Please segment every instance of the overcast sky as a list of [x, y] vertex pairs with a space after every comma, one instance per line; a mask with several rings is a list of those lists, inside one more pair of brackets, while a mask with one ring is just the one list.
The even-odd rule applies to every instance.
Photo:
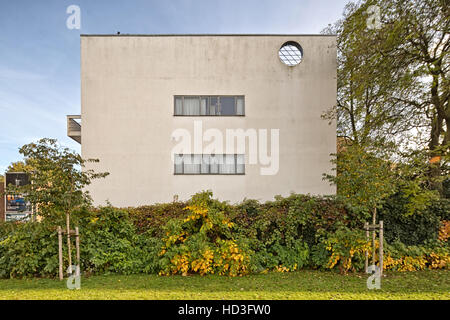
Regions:
[[[22, 0], [6, 1], [2, 0], [0, 6], [0, 175], [10, 163], [21, 159], [18, 148], [27, 143], [46, 137], [59, 139], [60, 143], [79, 152], [80, 146], [66, 136], [66, 114], [80, 114], [80, 34], [136, 33], [140, 34], [197, 33], [255, 33], [312, 34], [319, 33], [323, 28], [339, 19], [348, 0], [153, 0], [88, 0], [84, 1], [44, 0]], [[81, 29], [69, 30], [66, 26], [66, 21], [69, 16], [66, 12], [67, 7], [74, 4], [81, 8]]]

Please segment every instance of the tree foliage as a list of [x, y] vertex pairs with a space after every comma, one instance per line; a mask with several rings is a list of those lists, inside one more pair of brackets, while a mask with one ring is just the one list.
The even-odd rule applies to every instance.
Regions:
[[44, 138], [35, 143], [32, 143], [22, 146], [19, 151], [24, 157], [24, 165], [21, 165], [20, 170], [24, 172], [28, 173], [31, 183], [27, 185], [18, 187], [14, 186], [7, 186], [8, 193], [16, 193], [23, 194], [39, 211], [39, 215], [44, 216], [60, 215], [66, 213], [70, 213], [74, 208], [92, 203], [88, 192], [83, 189], [91, 183], [92, 179], [105, 177], [108, 173], [96, 173], [92, 170], [84, 170], [86, 162], [99, 162], [95, 159], [90, 159], [86, 160], [82, 159], [80, 155], [69, 149], [59, 145], [55, 139], [50, 139]]
[[[352, 143], [372, 148], [396, 148], [396, 161], [409, 162], [410, 150], [422, 152], [428, 175], [427, 184], [422, 186], [433, 188], [443, 194], [442, 182], [449, 174], [448, 168], [450, 139], [450, 109], [449, 102], [450, 92], [449, 73], [450, 61], [449, 4], [447, 0], [366, 0], [347, 5], [343, 19], [328, 27], [324, 32], [337, 34], [338, 58], [338, 98], [336, 110], [331, 110], [326, 116], [338, 118], [338, 135], [347, 137]], [[372, 5], [379, 9], [380, 16], [379, 24], [374, 28], [367, 27]]]
[[375, 207], [380, 207], [385, 199], [396, 192], [398, 184], [397, 178], [390, 162], [380, 158], [359, 145], [355, 144], [347, 147], [345, 151], [338, 153], [332, 161], [335, 165], [337, 169], [336, 175], [325, 175], [324, 178], [337, 185], [337, 193], [348, 205], [358, 212], [367, 217]]
[[23, 161], [15, 161], [17, 162], [13, 162], [8, 166], [7, 171], [8, 172], [28, 172], [32, 171], [33, 168], [28, 164]]

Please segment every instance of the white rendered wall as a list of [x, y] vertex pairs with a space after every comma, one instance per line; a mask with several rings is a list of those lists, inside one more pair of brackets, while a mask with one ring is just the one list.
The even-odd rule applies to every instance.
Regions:
[[[336, 126], [321, 118], [321, 114], [336, 104], [336, 45], [334, 36], [81, 36], [82, 158], [99, 158], [100, 163], [90, 167], [111, 173], [107, 178], [95, 182], [88, 188], [96, 204], [105, 204], [106, 199], [116, 206], [129, 206], [172, 201], [175, 194], [184, 199], [201, 190], [211, 189], [217, 198], [234, 202], [247, 198], [270, 200], [277, 194], [284, 195], [291, 193], [334, 194], [335, 188], [322, 179], [322, 173], [331, 173], [330, 154], [336, 152]], [[260, 175], [260, 165], [246, 165], [246, 175], [175, 175], [171, 155], [175, 143], [170, 136], [176, 128], [185, 128], [193, 132], [193, 120], [202, 120], [203, 129], [216, 128], [222, 131], [235, 128], [279, 129], [279, 172], [275, 175]], [[174, 117], [174, 95], [245, 95], [245, 117]], [[294, 67], [285, 66], [278, 58], [278, 49], [288, 40], [298, 41], [304, 52], [303, 62]]]

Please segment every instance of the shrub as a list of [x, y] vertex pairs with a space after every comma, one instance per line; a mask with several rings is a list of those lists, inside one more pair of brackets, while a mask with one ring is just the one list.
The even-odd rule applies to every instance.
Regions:
[[445, 245], [450, 237], [450, 221], [446, 220], [442, 220], [441, 223], [440, 227], [438, 231], [438, 241], [443, 245]]
[[164, 236], [163, 229], [169, 220], [179, 218], [185, 215], [186, 202], [180, 202], [176, 201], [176, 202], [158, 204], [136, 207], [137, 208], [130, 207], [123, 209], [127, 211], [132, 222], [135, 226], [138, 233], [146, 233], [152, 237], [162, 238]]
[[328, 268], [332, 269], [336, 266], [338, 266], [341, 273], [346, 273], [351, 269], [354, 271], [362, 269], [363, 263], [365, 256], [365, 252], [370, 250], [370, 243], [365, 240], [362, 230], [352, 230], [342, 225], [335, 233], [327, 235], [329, 236], [323, 240], [326, 248], [331, 254], [327, 264]]
[[384, 221], [385, 228], [384, 232], [385, 238], [388, 243], [399, 241], [407, 245], [420, 245], [428, 241], [437, 239], [441, 220], [450, 220], [450, 200], [446, 199], [435, 201], [423, 211], [410, 215], [407, 214], [407, 200], [399, 194], [390, 198], [379, 212], [379, 219]]
[[[2, 234], [0, 242], [0, 277], [46, 276], [53, 275], [57, 269], [57, 238], [54, 226], [48, 223], [28, 222], [29, 223], [7, 224], [2, 224], [0, 234]], [[7, 236], [5, 230], [8, 230]]]
[[[254, 200], [247, 200], [236, 206], [234, 210], [230, 210], [233, 220], [237, 226], [236, 230], [240, 238], [245, 238], [254, 254], [252, 256], [252, 269], [257, 271], [270, 270], [277, 270], [290, 271], [310, 265], [314, 267], [323, 266], [315, 263], [319, 259], [318, 252], [320, 240], [329, 233], [333, 233], [339, 224], [345, 224], [353, 227], [362, 226], [363, 222], [361, 221], [339, 201], [332, 197], [323, 197], [304, 195], [293, 194], [285, 198], [278, 196], [272, 201], [261, 204]], [[322, 250], [321, 254], [327, 257], [327, 252]]]
[[[263, 203], [253, 200], [246, 200], [236, 205], [212, 199], [212, 192], [203, 192], [193, 196], [190, 201], [120, 209], [109, 206], [98, 208], [81, 207], [72, 213], [72, 226], [80, 226], [81, 268], [83, 272], [100, 274], [115, 273], [207, 274], [212, 273], [234, 276], [271, 270], [285, 272], [305, 268], [338, 269], [343, 272], [364, 270], [364, 249], [372, 250], [362, 232], [363, 220], [336, 198], [293, 194], [285, 198], [277, 196], [274, 201]], [[410, 216], [405, 214], [405, 205], [399, 197], [399, 203], [391, 199], [379, 215], [385, 221], [385, 268], [389, 270], [409, 271], [427, 268], [449, 268], [449, 200], [435, 202], [421, 213]], [[58, 271], [58, 250], [56, 227], [64, 224], [64, 215], [56, 215], [51, 219], [45, 219], [41, 222], [15, 223], [0, 223], [0, 277], [56, 276]]]
[[[159, 239], [150, 237], [145, 234], [138, 234], [130, 220], [126, 211], [113, 208], [111, 206], [93, 210], [81, 209], [74, 215], [75, 224], [79, 226], [80, 234], [81, 268], [82, 272], [95, 273], [156, 273], [159, 269], [159, 262], [158, 253], [163, 242]], [[58, 247], [56, 227], [61, 221], [49, 219], [45, 219], [41, 222], [11, 223], [0, 225], [0, 277], [56, 276], [58, 271]], [[64, 240], [64, 265], [67, 266], [67, 254]]]
[[403, 271], [414, 271], [426, 269], [447, 269], [450, 265], [450, 251], [447, 246], [443, 246], [438, 242], [429, 242], [422, 246], [408, 246], [398, 241], [397, 241], [389, 245], [386, 245], [386, 251], [384, 259], [384, 269], [388, 270]]
[[160, 254], [162, 269], [160, 275], [180, 274], [185, 275], [195, 273], [202, 275], [215, 273], [232, 276], [243, 275], [249, 273], [249, 256], [244, 247], [240, 246], [233, 237], [232, 232], [234, 225], [225, 215], [223, 210], [227, 205], [211, 199], [212, 192], [205, 192], [194, 195], [186, 209], [187, 213], [184, 218], [170, 220], [166, 227], [166, 235], [163, 239], [165, 243]]
[[159, 269], [158, 260], [158, 252], [161, 246], [161, 241], [145, 234], [138, 234], [126, 211], [108, 206], [92, 212], [90, 216], [85, 218], [80, 229], [82, 235], [81, 240], [82, 270], [99, 273], [119, 273], [128, 274], [145, 272], [148, 273], [154, 273]]
[[328, 266], [328, 262], [330, 258], [331, 255], [326, 246], [324, 242], [319, 242], [311, 248], [310, 262], [310, 266], [313, 268], [320, 269], [326, 269]]

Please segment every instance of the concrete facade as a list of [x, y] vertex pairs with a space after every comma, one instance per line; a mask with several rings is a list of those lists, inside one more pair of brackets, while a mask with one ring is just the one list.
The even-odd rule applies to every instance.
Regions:
[[[273, 199], [274, 195], [286, 195], [290, 193], [335, 194], [335, 188], [321, 178], [324, 173], [331, 173], [330, 154], [336, 152], [336, 125], [320, 118], [321, 114], [336, 104], [336, 44], [334, 36], [305, 35], [174, 35], [162, 36], [140, 35], [123, 35], [111, 36], [81, 35], [81, 148], [83, 158], [98, 158], [101, 162], [88, 167], [111, 173], [107, 178], [96, 181], [88, 188], [96, 204], [105, 204], [106, 199], [116, 206], [133, 206], [173, 200], [174, 194], [184, 200], [199, 191], [209, 189], [221, 200], [236, 202], [249, 198], [265, 201]], [[203, 131], [213, 127], [225, 133], [225, 129], [279, 129], [279, 171], [274, 175], [260, 175], [260, 164], [246, 164], [244, 175], [175, 175], [171, 149], [177, 144], [171, 136], [175, 129], [183, 128], [193, 132], [195, 120], [202, 121]], [[174, 97], [178, 95], [241, 95], [245, 97], [245, 116], [224, 117], [220, 116], [174, 116]], [[298, 66], [288, 67], [279, 60], [278, 51], [285, 41], [296, 41], [303, 47], [303, 60]]]

